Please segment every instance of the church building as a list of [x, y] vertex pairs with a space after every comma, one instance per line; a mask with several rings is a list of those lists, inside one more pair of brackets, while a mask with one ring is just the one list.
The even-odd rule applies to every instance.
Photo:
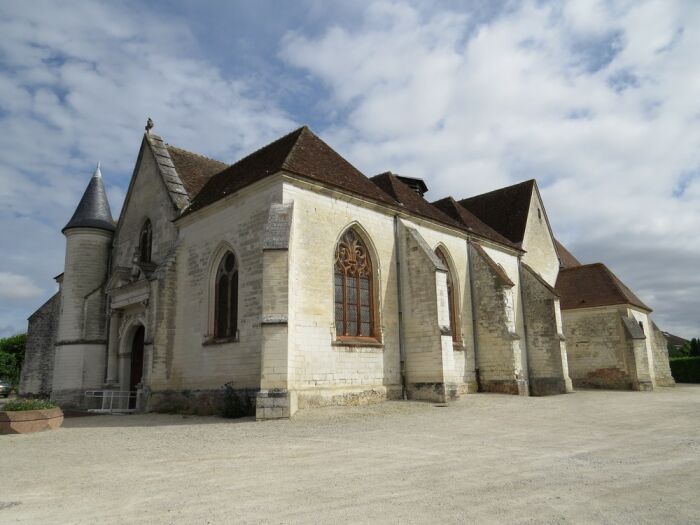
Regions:
[[425, 181], [388, 172], [368, 178], [304, 126], [230, 165], [167, 144], [148, 127], [143, 138], [122, 211], [114, 222], [98, 166], [75, 212], [62, 231], [66, 238], [65, 271], [56, 278], [60, 290], [30, 317], [26, 357], [20, 384], [21, 395], [49, 396], [63, 406], [89, 408], [110, 398], [111, 407], [139, 411], [177, 411], [205, 414], [231, 412], [263, 419], [289, 418], [300, 408], [405, 399], [443, 403], [477, 392], [540, 396], [572, 392], [575, 386], [644, 390], [672, 384], [664, 338], [649, 317], [651, 310], [602, 264], [582, 265], [555, 239], [535, 180], [466, 199], [427, 200]]

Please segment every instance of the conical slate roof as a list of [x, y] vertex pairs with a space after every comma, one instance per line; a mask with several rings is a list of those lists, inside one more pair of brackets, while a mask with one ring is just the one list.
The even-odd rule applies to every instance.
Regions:
[[63, 228], [62, 232], [74, 228], [93, 228], [111, 231], [115, 231], [115, 224], [111, 212], [101, 175], [99, 163], [72, 217], [66, 226]]

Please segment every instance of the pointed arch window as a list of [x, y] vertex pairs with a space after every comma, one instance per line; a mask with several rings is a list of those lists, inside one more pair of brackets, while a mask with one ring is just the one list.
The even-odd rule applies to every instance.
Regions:
[[238, 267], [236, 259], [232, 252], [228, 251], [222, 258], [219, 264], [217, 271], [215, 285], [215, 318], [214, 334], [216, 339], [231, 338], [236, 337], [237, 327], [238, 301]]
[[459, 341], [459, 325], [457, 319], [457, 313], [455, 299], [455, 289], [454, 282], [450, 265], [448, 264], [447, 257], [442, 248], [438, 247], [435, 251], [436, 255], [447, 269], [447, 283], [448, 303], [450, 323], [453, 341]]
[[140, 262], [144, 262], [148, 263], [151, 262], [152, 242], [152, 229], [150, 220], [146, 219], [141, 229], [139, 240], [139, 258]]
[[335, 299], [335, 317], [336, 335], [340, 337], [375, 337], [374, 286], [373, 279], [372, 262], [366, 245], [352, 228], [345, 232], [336, 246], [334, 267]]

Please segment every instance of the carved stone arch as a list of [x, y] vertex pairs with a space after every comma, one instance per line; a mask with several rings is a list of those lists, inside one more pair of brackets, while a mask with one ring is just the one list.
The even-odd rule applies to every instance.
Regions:
[[[333, 317], [334, 334], [339, 338], [364, 338], [381, 339], [380, 318], [380, 301], [381, 279], [378, 253], [370, 235], [356, 220], [341, 229], [333, 246], [331, 266], [333, 270], [332, 284], [334, 312]], [[353, 248], [348, 247], [354, 242]], [[365, 316], [369, 311], [369, 317]]]
[[[229, 254], [233, 255], [236, 273], [240, 276], [240, 258], [236, 249], [228, 241], [222, 241], [212, 253], [210, 258], [207, 276], [207, 321], [206, 340], [216, 339], [216, 320], [217, 310], [216, 306], [217, 294], [217, 275], [223, 260]], [[236, 309], [237, 317], [240, 317], [240, 293], [236, 293]], [[230, 338], [236, 338], [234, 333]]]
[[461, 340], [461, 312], [459, 279], [454, 261], [449, 251], [443, 243], [438, 243], [434, 250], [435, 254], [447, 268], [448, 296], [450, 315], [450, 321], [453, 340], [456, 342]]

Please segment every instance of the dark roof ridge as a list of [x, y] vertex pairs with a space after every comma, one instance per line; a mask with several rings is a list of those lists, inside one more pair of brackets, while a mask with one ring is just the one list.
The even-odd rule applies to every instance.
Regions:
[[525, 181], [460, 200], [459, 204], [466, 208], [475, 216], [512, 242], [518, 244], [523, 242], [533, 193], [537, 187], [535, 179], [530, 179]]
[[514, 188], [520, 186], [530, 185], [534, 187], [536, 183], [536, 178], [532, 178], [517, 183], [502, 187], [496, 188], [487, 192], [482, 193], [463, 198], [459, 202], [469, 200], [474, 198], [486, 196], [495, 193]]
[[582, 269], [580, 268], [594, 267], [596, 266], [605, 268], [607, 271], [611, 271], [608, 268], [604, 263], [600, 262], [596, 262], [592, 263], [588, 263], [579, 265], [580, 266], [561, 268], [559, 273], [567, 271], [572, 271]]
[[456, 219], [463, 224], [470, 233], [477, 235], [487, 240], [504, 244], [519, 251], [523, 250], [490, 226], [457, 201], [452, 196], [448, 196], [430, 203], [431, 205], [450, 215], [446, 209], [449, 205], [454, 209], [457, 215]]

